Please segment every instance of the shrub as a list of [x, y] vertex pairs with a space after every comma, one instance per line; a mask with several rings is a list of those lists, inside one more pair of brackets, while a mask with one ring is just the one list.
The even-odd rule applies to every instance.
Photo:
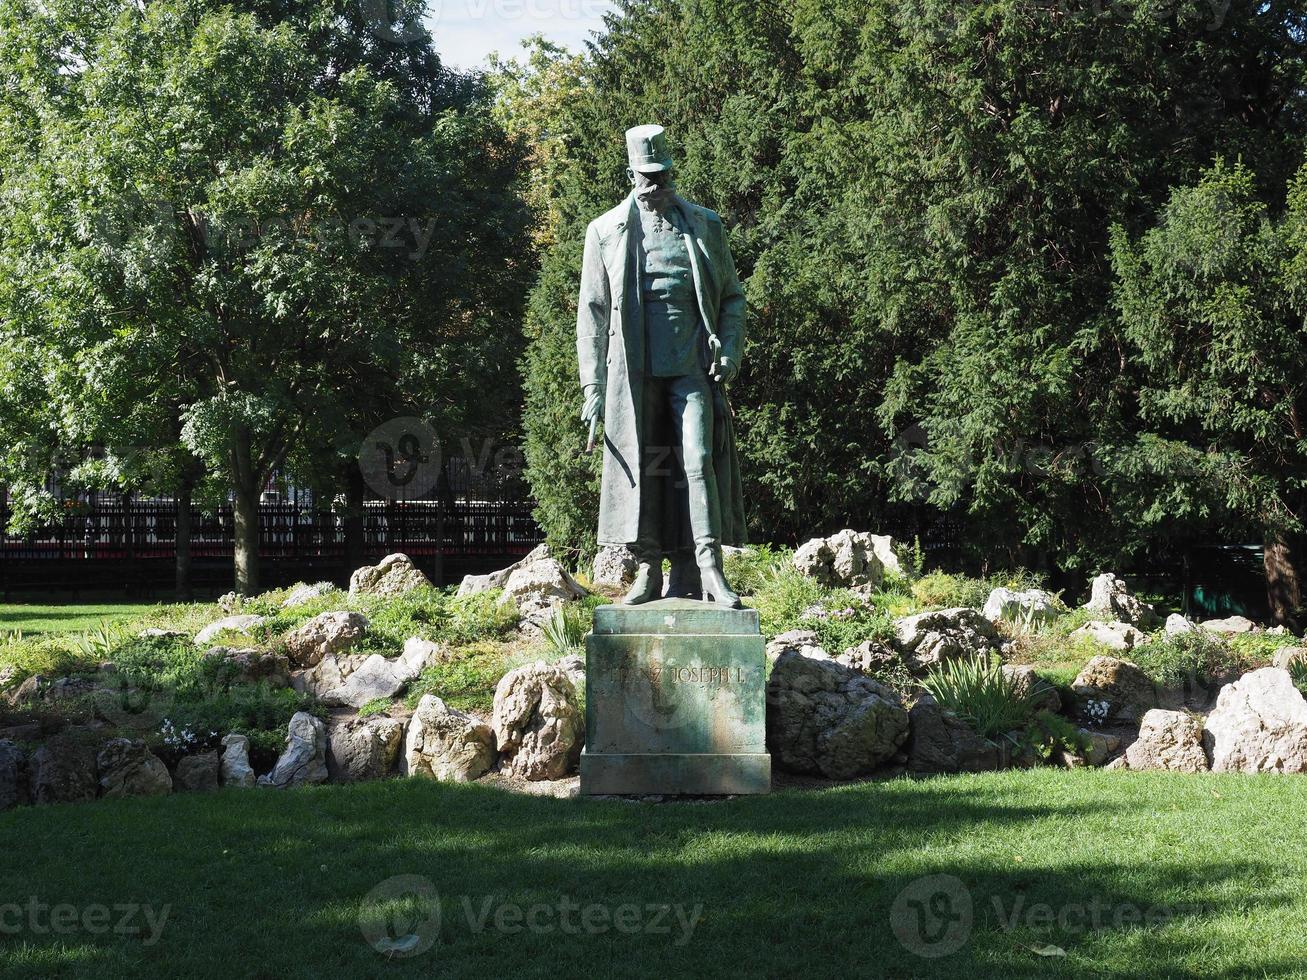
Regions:
[[369, 639], [383, 648], [399, 650], [409, 637], [418, 636], [432, 641], [460, 645], [498, 639], [511, 634], [518, 626], [518, 612], [512, 604], [500, 605], [498, 601], [502, 593], [496, 590], [460, 597], [446, 591], [422, 588], [396, 597], [362, 599], [357, 605], [370, 619]]
[[410, 687], [406, 700], [409, 707], [415, 707], [424, 694], [435, 694], [453, 708], [486, 712], [492, 707], [495, 688], [509, 668], [504, 650], [497, 644], [482, 642], [462, 647], [451, 652], [447, 659], [429, 667]]
[[1247, 661], [1236, 649], [1222, 638], [1206, 631], [1198, 630], [1171, 636], [1160, 636], [1130, 653], [1131, 659], [1158, 684], [1167, 687], [1177, 687], [1188, 681], [1196, 681], [1241, 671], [1247, 666]]
[[543, 628], [543, 637], [553, 656], [559, 658], [583, 652], [585, 637], [589, 630], [582, 610], [571, 604], [566, 604], [557, 608]]
[[1044, 708], [1036, 713], [1024, 735], [1024, 743], [1032, 749], [1040, 759], [1048, 761], [1056, 750], [1076, 755], [1084, 754], [1090, 748], [1090, 739], [1067, 719]]
[[724, 573], [733, 588], [742, 596], [754, 595], [765, 586], [769, 575], [790, 562], [793, 552], [789, 549], [776, 549], [766, 544], [751, 546], [742, 552], [727, 554], [724, 559]]
[[988, 739], [995, 739], [1008, 732], [1025, 727], [1034, 712], [1033, 693], [1022, 694], [1018, 689], [1016, 680], [1005, 674], [998, 659], [977, 654], [971, 657], [947, 661], [932, 668], [921, 682], [922, 687], [941, 705], [969, 724], [976, 733]]
[[813, 631], [827, 650], [834, 654], [867, 640], [889, 641], [894, 635], [894, 618], [885, 610], [877, 608], [869, 599], [848, 590], [830, 590], [790, 567], [781, 566], [768, 573], [762, 586], [753, 598], [753, 605], [758, 609], [763, 635], [772, 636], [798, 629]]

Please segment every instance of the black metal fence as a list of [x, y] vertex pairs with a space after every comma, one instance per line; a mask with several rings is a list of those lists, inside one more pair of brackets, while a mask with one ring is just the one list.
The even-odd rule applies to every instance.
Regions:
[[[173, 499], [96, 495], [67, 502], [63, 520], [22, 536], [8, 535], [9, 504], [0, 490], [0, 591], [74, 588], [79, 591], [116, 588], [150, 595], [170, 582], [176, 555], [177, 505]], [[404, 552], [437, 581], [446, 582], [470, 570], [498, 567], [526, 554], [544, 538], [532, 515], [533, 504], [521, 488], [480, 489], [465, 484], [456, 494], [447, 486], [434, 500], [367, 500], [363, 518], [364, 558], [371, 561], [393, 552]], [[341, 508], [316, 500], [311, 493], [297, 492], [285, 496], [266, 494], [259, 513], [259, 548], [264, 581], [269, 587], [307, 577], [347, 581], [345, 520]], [[203, 591], [230, 585], [234, 530], [230, 505], [213, 510], [191, 508], [191, 556], [197, 586]]]

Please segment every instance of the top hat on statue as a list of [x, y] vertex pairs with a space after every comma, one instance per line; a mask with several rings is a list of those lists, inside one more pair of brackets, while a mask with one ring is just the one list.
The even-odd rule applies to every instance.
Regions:
[[628, 130], [626, 135], [629, 161], [632, 170], [646, 174], [664, 173], [672, 168], [672, 159], [668, 147], [664, 128], [657, 125], [643, 125]]

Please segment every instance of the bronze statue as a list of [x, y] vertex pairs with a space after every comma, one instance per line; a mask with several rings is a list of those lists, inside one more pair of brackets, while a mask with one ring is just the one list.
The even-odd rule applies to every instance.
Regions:
[[732, 417], [726, 389], [738, 374], [745, 333], [746, 302], [720, 217], [679, 197], [675, 189], [673, 166], [662, 126], [640, 126], [626, 133], [633, 194], [588, 227], [579, 302], [577, 335], [580, 375], [585, 397], [582, 419], [590, 423], [592, 440], [602, 421], [604, 458], [599, 528], [600, 545], [624, 545], [641, 563], [626, 604], [643, 604], [663, 596], [663, 558], [672, 560], [666, 596], [696, 596], [738, 609], [741, 601], [727, 583], [722, 570], [722, 546], [745, 544], [744, 510]]

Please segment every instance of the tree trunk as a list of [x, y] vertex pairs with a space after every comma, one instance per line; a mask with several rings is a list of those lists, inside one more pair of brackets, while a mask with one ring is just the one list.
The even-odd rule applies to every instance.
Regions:
[[233, 497], [234, 551], [235, 592], [244, 596], [255, 596], [259, 587], [259, 491], [257, 487], [242, 486], [236, 488]]
[[176, 495], [175, 566], [175, 593], [177, 602], [189, 602], [193, 600], [192, 574], [192, 553], [191, 549], [192, 537], [191, 512], [193, 483], [188, 476], [183, 478]]
[[1287, 537], [1279, 532], [1267, 532], [1264, 544], [1264, 562], [1266, 575], [1268, 600], [1272, 617], [1277, 624], [1292, 625], [1302, 599], [1301, 586], [1295, 563], [1295, 555]]
[[366, 563], [365, 536], [365, 487], [362, 473], [356, 463], [346, 466], [345, 489], [346, 504], [343, 516], [344, 550], [346, 574], [351, 574]]

